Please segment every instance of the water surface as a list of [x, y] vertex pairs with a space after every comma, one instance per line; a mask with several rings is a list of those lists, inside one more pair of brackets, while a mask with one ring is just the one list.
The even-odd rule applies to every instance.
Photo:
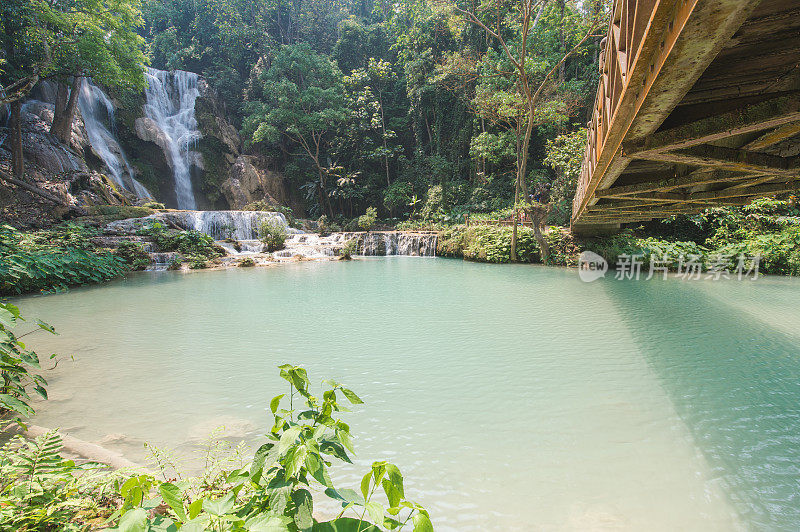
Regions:
[[35, 338], [40, 352], [75, 354], [50, 373], [52, 400], [39, 406], [38, 425], [61, 427], [77, 437], [119, 449], [135, 460], [145, 461], [144, 441], [175, 449], [186, 457], [212, 429], [222, 424], [231, 440], [255, 443], [271, 423], [265, 409], [270, 398], [285, 391], [275, 366], [287, 362], [306, 365], [314, 382], [333, 377], [357, 391], [367, 404], [347, 416], [356, 437], [357, 467], [339, 472], [336, 483], [354, 489], [371, 460], [390, 459], [405, 473], [408, 495], [430, 508], [437, 530], [794, 530], [800, 522], [800, 343], [797, 280], [764, 278], [754, 282], [618, 281], [579, 282], [575, 271], [526, 266], [491, 266], [451, 260], [400, 257], [336, 263], [299, 263], [279, 267], [208, 272], [140, 274], [108, 285], [19, 300], [26, 315], [54, 323], [62, 336]]

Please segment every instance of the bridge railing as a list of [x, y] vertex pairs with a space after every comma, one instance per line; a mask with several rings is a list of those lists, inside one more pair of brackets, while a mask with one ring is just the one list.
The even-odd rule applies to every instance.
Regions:
[[588, 123], [587, 146], [573, 204], [573, 213], [577, 213], [586, 199], [587, 190], [594, 174], [623, 98], [631, 82], [631, 73], [634, 69], [650, 26], [650, 21], [659, 6], [668, 2], [656, 0], [614, 0], [611, 17], [607, 35], [602, 42], [603, 47], [599, 59], [600, 79], [591, 121]]

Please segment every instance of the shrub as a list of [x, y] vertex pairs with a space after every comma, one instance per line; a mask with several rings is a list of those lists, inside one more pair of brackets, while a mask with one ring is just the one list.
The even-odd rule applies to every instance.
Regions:
[[331, 231], [329, 225], [329, 220], [327, 215], [322, 214], [317, 221], [317, 231], [320, 236], [325, 236], [329, 235]]
[[[512, 227], [502, 226], [475, 225], [468, 228], [464, 226], [456, 226], [440, 233], [437, 245], [437, 254], [443, 256], [462, 257], [466, 259], [483, 262], [501, 263], [510, 262], [510, 255], [512, 232]], [[521, 262], [536, 262], [539, 258], [539, 250], [531, 228], [518, 227], [517, 260]]]
[[377, 219], [377, 211], [375, 207], [368, 207], [364, 215], [360, 216], [358, 219], [358, 224], [363, 230], [369, 232], [374, 225]]
[[32, 291], [43, 291], [62, 290], [75, 285], [106, 281], [121, 275], [128, 269], [126, 262], [111, 253], [105, 252], [97, 252], [81, 247], [60, 247], [60, 244], [38, 245], [34, 243], [39, 236], [24, 235], [11, 226], [0, 226], [0, 294], [19, 294]]
[[238, 265], [240, 267], [254, 267], [255, 265], [255, 261], [251, 258], [248, 257], [241, 260]]
[[147, 202], [142, 205], [142, 207], [150, 209], [158, 210], [159, 209], [165, 209], [165, 205], [162, 203], [151, 201], [152, 202]]
[[188, 264], [190, 269], [204, 269], [208, 267], [207, 261], [204, 257], [198, 256], [190, 255], [185, 257], [185, 260]]
[[[361, 481], [360, 490], [340, 489], [334, 485], [329, 470], [336, 462], [352, 463], [350, 456], [354, 451], [349, 426], [340, 419], [339, 413], [348, 409], [339, 401], [362, 405], [362, 400], [351, 390], [334, 381], [325, 381], [327, 388], [320, 396], [312, 395], [310, 381], [304, 368], [285, 364], [280, 367], [280, 374], [290, 386], [288, 393], [273, 398], [269, 406], [273, 419], [272, 427], [247, 467], [209, 474], [200, 479], [163, 482], [150, 475], [137, 475], [117, 484], [119, 496], [124, 499], [121, 508], [109, 521], [121, 530], [257, 530], [292, 531], [296, 530], [373, 532], [403, 529], [406, 523], [411, 523], [415, 532], [434, 530], [426, 509], [406, 498], [402, 473], [396, 465], [383, 461], [374, 462]], [[341, 505], [342, 510], [337, 517], [321, 523], [313, 516], [314, 500], [321, 492]], [[388, 507], [377, 500], [379, 490]], [[161, 513], [150, 511], [160, 502]]]
[[150, 264], [150, 258], [149, 254], [141, 243], [132, 241], [125, 240], [120, 242], [118, 246], [113, 253], [127, 264], [129, 269], [136, 271], [143, 270]]
[[350, 260], [353, 255], [357, 254], [358, 242], [358, 238], [352, 238], [346, 242], [340, 251], [339, 255], [340, 259], [345, 260]]
[[112, 501], [105, 496], [112, 493], [108, 472], [103, 482], [97, 471], [106, 467], [92, 462], [77, 464], [72, 460], [65, 459], [59, 454], [62, 449], [62, 440], [59, 434], [52, 431], [28, 441], [20, 435], [13, 438], [0, 449], [0, 525], [3, 530], [47, 531], [52, 530], [88, 530], [90, 526], [87, 521], [100, 517], [106, 517], [113, 511], [109, 506]]
[[165, 228], [160, 222], [155, 222], [138, 230], [137, 234], [150, 237], [160, 250], [165, 252], [178, 251], [184, 254], [202, 257], [207, 260], [226, 255], [225, 250], [218, 245], [213, 238], [206, 234], [196, 230], [180, 231]]
[[[0, 366], [0, 415], [4, 415], [10, 412], [16, 422], [23, 426], [22, 418], [31, 416], [35, 413], [29, 403], [31, 390], [46, 399], [47, 395], [46, 389], [47, 381], [40, 375], [32, 371], [40, 369], [39, 357], [35, 352], [29, 349], [21, 342], [13, 331], [20, 322], [24, 321], [18, 308], [12, 304], [0, 302]], [[37, 320], [37, 328], [55, 335], [55, 331], [50, 325]], [[0, 483], [0, 491], [5, 481], [5, 476], [0, 474], [4, 481]]]
[[266, 216], [259, 224], [259, 238], [265, 245], [267, 252], [273, 252], [283, 249], [287, 234], [286, 228], [280, 220]]

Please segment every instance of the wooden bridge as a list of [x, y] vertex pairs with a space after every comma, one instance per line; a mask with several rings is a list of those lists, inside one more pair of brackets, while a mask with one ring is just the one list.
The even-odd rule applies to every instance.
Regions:
[[790, 193], [800, 184], [800, 0], [615, 0], [610, 26], [600, 61], [601, 75], [593, 115], [588, 132], [588, 144], [573, 206], [572, 226], [577, 232], [616, 228], [621, 223], [643, 221], [681, 213], [692, 214], [712, 206], [747, 204], [756, 197]]

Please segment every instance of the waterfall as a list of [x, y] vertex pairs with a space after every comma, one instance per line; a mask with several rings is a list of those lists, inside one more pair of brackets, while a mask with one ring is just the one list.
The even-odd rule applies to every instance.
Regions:
[[358, 248], [362, 255], [369, 256], [411, 256], [434, 257], [436, 253], [437, 233], [418, 233], [396, 231], [392, 232], [381, 232], [359, 233], [352, 234], [350, 238], [359, 238]]
[[166, 154], [173, 170], [175, 190], [178, 209], [195, 210], [197, 206], [191, 182], [190, 148], [195, 146], [201, 135], [197, 128], [197, 122], [195, 118], [195, 101], [199, 95], [198, 82], [198, 74], [177, 70], [169, 72], [148, 68], [145, 73], [148, 83], [146, 93], [145, 115], [154, 121], [166, 137], [167, 145]]
[[223, 240], [229, 238], [244, 241], [257, 239], [259, 235], [259, 226], [262, 220], [268, 218], [279, 221], [284, 227], [288, 226], [285, 216], [281, 213], [262, 211], [194, 211], [186, 215], [186, 226], [209, 235], [216, 240]]
[[78, 100], [78, 104], [87, 134], [92, 147], [102, 160], [109, 171], [114, 182], [121, 187], [143, 199], [152, 199], [152, 196], [146, 188], [133, 177], [133, 173], [124, 153], [113, 132], [114, 128], [114, 105], [104, 92], [87, 78], [82, 84]]

